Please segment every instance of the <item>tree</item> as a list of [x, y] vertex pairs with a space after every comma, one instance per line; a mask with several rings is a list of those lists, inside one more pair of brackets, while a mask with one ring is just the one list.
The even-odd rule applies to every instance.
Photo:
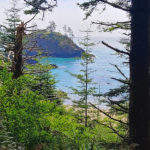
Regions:
[[73, 41], [74, 33], [73, 35], [73, 31], [69, 26], [68, 28], [68, 32], [69, 36]]
[[[131, 42], [130, 65], [131, 82], [130, 93], [130, 109], [129, 116], [130, 130], [130, 134], [131, 142], [137, 144], [137, 148], [135, 149], [142, 150], [146, 150], [150, 149], [150, 116], [149, 118], [150, 112], [150, 96], [149, 89], [150, 91], [150, 86], [149, 82], [150, 78], [149, 74], [150, 70], [150, 52], [149, 54], [150, 48], [150, 34], [149, 30], [150, 22], [149, 24], [150, 11], [149, 13], [150, 8], [150, 4], [148, 0], [143, 0], [145, 1], [132, 1], [132, 6], [131, 13], [132, 17], [131, 28], [131, 33], [132, 37]], [[138, 30], [141, 29], [143, 30]]]
[[83, 69], [80, 70], [81, 73], [77, 74], [70, 74], [75, 77], [76, 77], [80, 85], [79, 86], [78, 85], [79, 89], [73, 88], [72, 89], [75, 95], [76, 93], [80, 98], [81, 99], [77, 101], [73, 101], [74, 105], [79, 109], [83, 110], [84, 108], [84, 121], [85, 127], [88, 127], [88, 108], [89, 96], [93, 95], [95, 91], [95, 87], [93, 87], [94, 82], [92, 81], [91, 74], [94, 71], [90, 68], [90, 64], [94, 63], [94, 57], [91, 53], [91, 46], [95, 45], [93, 44], [95, 43], [90, 42], [89, 36], [90, 30], [86, 30], [88, 31], [83, 31], [87, 34], [86, 35], [83, 40], [84, 41], [80, 43], [83, 47], [84, 51], [85, 50], [82, 55], [82, 60], [81, 64], [83, 68]]
[[17, 0], [12, 0], [11, 7], [11, 8], [7, 10], [6, 14], [7, 18], [5, 22], [5, 26], [1, 26], [1, 30], [0, 45], [1, 49], [3, 49], [6, 53], [7, 51], [8, 59], [12, 59], [12, 55], [11, 57], [10, 55], [13, 51], [15, 43], [16, 37], [16, 31], [17, 27], [21, 20], [20, 21], [19, 14], [17, 14], [21, 11], [19, 10], [21, 9], [17, 8]]
[[67, 25], [64, 25], [63, 28], [64, 34], [67, 35]]
[[23, 48], [23, 41], [26, 27], [25, 27], [28, 22], [26, 23], [20, 23], [21, 21], [18, 14], [20, 10], [17, 7], [17, 0], [13, 0], [12, 2], [12, 6], [7, 12], [6, 26], [2, 25], [1, 26], [2, 29], [0, 41], [1, 46], [4, 51], [7, 52], [8, 58], [12, 63], [11, 71], [13, 72], [13, 78], [17, 78], [23, 74], [23, 58], [22, 54]]
[[[149, 96], [150, 98], [149, 91], [149, 29], [149, 14], [150, 16], [149, 9], [149, 1], [147, 0], [141, 2], [139, 1], [133, 1], [128, 0], [123, 3], [123, 1], [116, 1], [116, 3], [100, 0], [97, 0], [85, 3], [86, 8], [89, 8], [92, 4], [93, 8], [96, 6], [94, 4], [102, 3], [102, 2], [109, 5], [119, 9], [124, 10], [130, 13], [131, 13], [131, 51], [129, 55], [130, 57], [130, 93], [129, 122], [130, 134], [130, 138], [131, 148], [133, 143], [134, 149], [147, 150], [150, 148], [150, 137], [149, 133], [150, 121], [149, 116], [150, 112], [149, 105]], [[125, 4], [129, 4], [132, 2], [132, 8], [128, 7], [126, 6], [129, 6]]]
[[49, 21], [49, 26], [47, 28], [48, 31], [53, 32], [55, 31], [57, 26], [55, 22], [53, 21]]
[[63, 28], [64, 34], [70, 38], [73, 39], [74, 36], [73, 31], [70, 27], [67, 27], [67, 25], [64, 25]]
[[[108, 123], [106, 122], [105, 124], [100, 122], [103, 125], [109, 128], [120, 138], [123, 143], [121, 143], [127, 145], [129, 139], [128, 130], [129, 126], [128, 125], [128, 119], [126, 120], [122, 119], [124, 118], [128, 115], [129, 109], [128, 107], [129, 103], [129, 93], [130, 79], [123, 73], [121, 68], [116, 64], [112, 64], [117, 70], [123, 78], [116, 78], [112, 77], [112, 80], [113, 79], [120, 82], [121, 86], [117, 88], [111, 90], [103, 95], [106, 98], [101, 100], [101, 102], [105, 103], [109, 109], [109, 112], [107, 113], [95, 105], [92, 104], [92, 106], [109, 118], [109, 122]], [[86, 10], [86, 18], [90, 16], [96, 9], [97, 5], [101, 4], [102, 8], [105, 10], [106, 5], [109, 5], [115, 8], [117, 8], [124, 11], [128, 13], [129, 17], [129, 20], [124, 21], [110, 22], [105, 22], [101, 20], [97, 21], [92, 21], [92, 23], [98, 25], [98, 29], [102, 32], [112, 32], [116, 30], [122, 30], [124, 35], [127, 37], [121, 40], [120, 39], [120, 43], [124, 45], [124, 50], [122, 50], [111, 45], [106, 42], [102, 41], [102, 44], [109, 48], [110, 49], [116, 52], [116, 53], [119, 57], [123, 57], [127, 60], [122, 64], [128, 66], [129, 62], [130, 50], [130, 40], [131, 36], [130, 31], [131, 30], [130, 11], [131, 1], [125, 0], [124, 1], [120, 0], [112, 1], [94, 0], [92, 1], [86, 2], [80, 5], [79, 3], [79, 5], [82, 9]], [[113, 123], [114, 119], [117, 125], [118, 124], [117, 126], [120, 126], [119, 130], [113, 127], [112, 122], [111, 124], [110, 119]], [[121, 118], [120, 114], [124, 116], [121, 120], [120, 116]], [[120, 118], [114, 118], [114, 116], [118, 116]], [[120, 131], [124, 129], [124, 132]], [[99, 95], [100, 94], [96, 95], [99, 96]], [[101, 93], [100, 96], [102, 95]]]
[[56, 0], [52, 1], [49, 4], [48, 1], [42, 0], [23, 0], [25, 1], [27, 5], [32, 6], [32, 9], [30, 10], [25, 10], [25, 13], [28, 14], [35, 14], [32, 18], [25, 23], [23, 22], [21, 22], [21, 24], [17, 26], [16, 37], [14, 49], [14, 60], [12, 66], [13, 71], [14, 75], [13, 73], [13, 78], [17, 78], [23, 74], [23, 57], [22, 53], [23, 49], [23, 42], [25, 31], [32, 31], [27, 29], [32, 27], [27, 27], [28, 23], [32, 21], [36, 16], [39, 12], [39, 11], [43, 11], [43, 15], [46, 10], [52, 11], [55, 6], [56, 8], [57, 2]]
[[[29, 66], [28, 67], [28, 71], [26, 71], [27, 74], [31, 74], [35, 77], [32, 80], [34, 81], [28, 84], [28, 85], [31, 90], [35, 92], [39, 91], [39, 94], [43, 95], [45, 99], [51, 102], [56, 103], [56, 105], [62, 105], [64, 99], [67, 98], [67, 94], [65, 92], [59, 91], [56, 88], [56, 80], [54, 76], [52, 75], [51, 70], [55, 68], [52, 65], [48, 64], [41, 64], [39, 60], [34, 66], [35, 67]], [[39, 57], [41, 57], [40, 55]]]
[[[56, 5], [57, 1], [52, 1], [54, 2], [53, 5], [51, 0], [51, 3], [48, 3], [48, 2], [44, 0], [45, 1], [33, 0], [25, 0], [26, 4], [33, 7], [32, 8], [31, 10], [26, 10], [25, 13], [28, 14], [34, 14], [34, 15], [31, 19], [24, 23], [24, 22], [19, 23], [21, 24], [17, 24], [17, 27], [14, 28], [12, 32], [12, 26], [13, 28], [15, 24], [16, 25], [16, 22], [20, 22], [17, 17], [17, 12], [20, 10], [16, 9], [16, 0], [14, 0], [13, 3], [14, 3], [11, 12], [12, 10], [12, 14], [11, 16], [7, 19], [10, 19], [7, 21], [11, 22], [11, 30], [10, 28], [3, 25], [0, 25], [1, 28], [5, 28], [0, 30], [5, 33], [6, 33], [3, 40], [8, 41], [2, 45], [6, 45], [5, 49], [10, 49], [10, 47], [11, 47], [13, 54], [12, 68], [13, 76], [14, 80], [23, 74], [23, 53], [24, 46], [23, 42], [25, 33], [25, 31], [32, 31], [28, 29], [32, 27], [27, 27], [28, 23], [32, 21], [36, 16], [39, 11], [43, 11], [43, 13], [47, 10], [53, 11], [52, 10]], [[13, 17], [12, 15], [13, 15], [16, 15]], [[9, 35], [12, 34], [11, 36]], [[12, 42], [13, 39], [13, 44]], [[12, 25], [13, 23], [13, 27]], [[3, 35], [2, 33], [1, 35]], [[11, 38], [11, 42], [10, 40]]]
[[44, 12], [48, 10], [48, 11], [52, 11], [57, 5], [57, 0], [53, 0], [49, 2], [49, 0], [24, 0], [27, 6], [31, 6], [31, 9], [27, 10], [25, 10], [25, 13], [28, 14], [36, 14], [40, 12], [41, 10], [43, 12], [43, 16], [44, 16]]
[[1, 42], [1, 47], [7, 52], [8, 58], [12, 62], [12, 66], [11, 69], [13, 73], [14, 73], [13, 78], [16, 78], [22, 75], [23, 65], [22, 53], [23, 47], [23, 37], [25, 33], [25, 27], [23, 22], [19, 25], [18, 25], [21, 21], [18, 14], [20, 10], [16, 7], [17, 5], [17, 0], [13, 0], [12, 2], [12, 6], [7, 12], [6, 26], [1, 25], [1, 28], [4, 28], [1, 33], [0, 44]]

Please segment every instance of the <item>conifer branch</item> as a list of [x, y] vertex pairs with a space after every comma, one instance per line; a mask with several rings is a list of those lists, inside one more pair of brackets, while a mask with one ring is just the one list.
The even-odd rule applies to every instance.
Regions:
[[[109, 97], [108, 99], [111, 103], [116, 105], [120, 107], [121, 109], [122, 107], [122, 110], [126, 113], [128, 113], [128, 108], [125, 107], [120, 104], [122, 101], [117, 101], [111, 100]], [[123, 102], [125, 102], [124, 100]]]
[[26, 25], [34, 19], [37, 15], [37, 12], [32, 18], [25, 23], [23, 24]]
[[[26, 29], [37, 27], [37, 25], [32, 25], [34, 26], [26, 27]], [[36, 31], [37, 31], [37, 30], [36, 29]]]
[[2, 25], [0, 25], [0, 28], [2, 28], [2, 27], [8, 30], [8, 28], [6, 26]]
[[125, 110], [120, 108], [116, 108], [115, 106], [111, 104], [111, 108], [115, 110], [116, 111], [125, 113], [129, 113], [129, 112]]
[[97, 24], [108, 26], [112, 26], [120, 24], [128, 24], [132, 22], [130, 21], [125, 21], [113, 23], [99, 22], [94, 22], [96, 21], [92, 22], [92, 23]]
[[114, 118], [110, 115], [104, 111], [94, 105], [95, 104], [89, 103], [91, 106], [99, 111], [109, 118], [115, 121], [128, 126], [128, 123], [124, 122], [121, 120]]
[[[33, 12], [35, 11], [36, 12], [40, 11], [38, 10], [44, 11], [48, 10], [52, 11], [53, 8], [57, 6], [57, 0], [52, 0], [56, 3], [52, 4], [50, 4], [45, 0], [41, 1], [43, 0], [38, 1], [35, 3], [34, 1], [24, 0], [26, 3], [27, 4], [30, 6], [32, 6], [34, 11]], [[42, 6], [42, 4], [46, 4], [46, 6]], [[30, 11], [32, 12], [32, 10]]]
[[108, 4], [108, 5], [123, 11], [130, 12], [131, 10], [131, 8], [130, 7], [126, 7], [126, 8], [119, 5], [115, 3], [111, 2], [110, 2], [107, 0], [93, 0], [89, 2], [84, 2], [83, 4], [79, 4], [81, 8], [85, 9], [89, 8], [90, 5], [94, 7], [96, 7], [96, 5], [100, 2], [105, 3], [103, 4]]
[[120, 79], [119, 79], [112, 77], [111, 79], [115, 80], [124, 84], [130, 85], [130, 82], [127, 80], [128, 81]]
[[125, 79], [127, 82], [129, 80], [126, 76], [117, 65], [111, 64], [111, 65], [115, 67], [118, 71]]
[[121, 53], [129, 56], [130, 54], [130, 53], [120, 50], [111, 46], [103, 41], [102, 40], [102, 44], [111, 49], [118, 53]]
[[110, 129], [116, 134], [123, 139], [125, 139], [125, 137], [120, 134], [114, 127], [113, 129], [111, 122], [109, 122], [110, 124], [110, 126], [103, 123], [99, 122], [100, 124]]
[[121, 6], [114, 3], [112, 3], [107, 0], [97, 0], [100, 1], [113, 7], [127, 12], [130, 12], [131, 9], [130, 8], [126, 8], [122, 7]]
[[99, 22], [98, 20], [97, 22], [93, 21], [92, 24], [94, 24], [104, 26], [111, 27], [112, 28], [113, 27], [115, 29], [121, 29], [130, 30], [131, 27], [129, 26], [131, 26], [130, 21], [119, 22], [113, 23]]

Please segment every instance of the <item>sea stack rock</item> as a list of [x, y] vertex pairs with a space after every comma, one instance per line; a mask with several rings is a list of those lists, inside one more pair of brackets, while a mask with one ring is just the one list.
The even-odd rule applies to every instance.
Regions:
[[[64, 58], [77, 57], [81, 57], [81, 56], [84, 51], [84, 50], [75, 44], [72, 39], [66, 36], [67, 35], [62, 35], [62, 34], [57, 32], [53, 32], [49, 33], [50, 32], [44, 32], [40, 31], [39, 33], [38, 31], [32, 40], [37, 41], [37, 45], [41, 50], [43, 56], [57, 57]], [[31, 53], [28, 55], [32, 55]]]

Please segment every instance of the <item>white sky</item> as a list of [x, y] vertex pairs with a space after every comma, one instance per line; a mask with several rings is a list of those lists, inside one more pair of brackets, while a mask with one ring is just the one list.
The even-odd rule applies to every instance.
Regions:
[[[89, 0], [58, 0], [58, 7], [54, 9], [54, 10], [51, 14], [50, 12], [45, 14], [45, 17], [43, 21], [40, 19], [38, 18], [41, 18], [41, 15], [37, 16], [34, 22], [39, 25], [37, 26], [40, 28], [45, 28], [48, 24], [49, 21], [55, 21], [57, 25], [57, 30], [58, 30], [62, 31], [62, 27], [66, 24], [68, 26], [72, 28], [76, 37], [80, 36], [83, 34], [79, 31], [81, 30], [84, 30], [88, 28], [90, 24], [91, 20], [110, 21], [125, 21], [127, 20], [127, 16], [126, 15], [123, 11], [119, 10], [117, 10], [111, 7], [107, 7], [106, 11], [100, 15], [100, 12], [94, 13], [88, 20], [84, 21], [83, 20], [85, 11], [84, 13], [76, 4], [78, 2], [82, 3], [82, 2], [87, 1]], [[0, 14], [0, 22], [3, 23], [5, 19], [6, 18], [4, 13], [6, 8], [7, 10], [10, 6], [10, 4], [11, 0], [0, 0], [0, 7], [1, 5]], [[114, 34], [101, 33], [95, 28], [97, 27], [93, 27], [93, 29], [95, 32], [94, 31], [93, 36], [102, 37], [106, 37], [108, 36], [112, 38], [117, 36], [117, 37], [122, 35], [118, 32], [112, 33]], [[26, 16], [22, 14], [20, 15], [22, 20], [29, 20], [27, 19], [32, 17], [30, 16]], [[19, 2], [18, 6], [20, 7], [24, 7], [23, 2], [23, 0], [18, 0]]]

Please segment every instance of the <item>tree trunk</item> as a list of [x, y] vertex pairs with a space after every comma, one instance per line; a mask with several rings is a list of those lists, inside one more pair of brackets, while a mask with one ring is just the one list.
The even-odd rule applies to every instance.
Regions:
[[130, 140], [131, 144], [135, 144], [135, 149], [138, 150], [150, 150], [150, 75], [149, 77], [150, 71], [150, 0], [132, 0], [132, 8], [131, 13], [132, 17], [131, 30], [132, 33], [131, 42], [130, 67], [130, 77], [131, 81], [130, 94], [129, 122], [130, 134]]
[[22, 44], [23, 40], [24, 30], [25, 30], [24, 23], [21, 23], [17, 28], [16, 38], [14, 50], [14, 58], [12, 66], [13, 78], [15, 79], [21, 76], [23, 74], [22, 70], [23, 72], [23, 61], [22, 56], [23, 46], [23, 42]]
[[85, 127], [89, 126], [88, 125], [88, 62], [87, 57], [85, 61], [86, 61], [85, 64], [86, 62], [85, 67], [86, 67], [85, 70], [85, 77], [86, 75], [85, 80], [86, 80], [85, 87], [85, 93], [86, 91], [85, 96]]

